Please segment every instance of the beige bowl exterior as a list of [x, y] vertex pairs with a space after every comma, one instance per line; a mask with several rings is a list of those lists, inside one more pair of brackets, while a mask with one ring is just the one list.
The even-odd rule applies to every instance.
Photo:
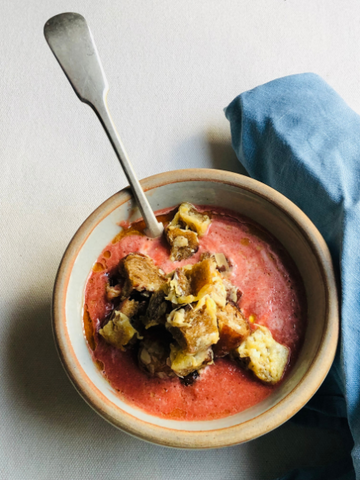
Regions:
[[167, 421], [146, 414], [122, 402], [97, 370], [87, 349], [82, 331], [82, 317], [81, 312], [85, 283], [91, 267], [101, 252], [119, 230], [117, 222], [128, 219], [132, 222], [140, 216], [128, 188], [112, 196], [92, 213], [79, 229], [69, 244], [59, 268], [54, 288], [53, 305], [53, 327], [55, 340], [59, 355], [66, 372], [79, 393], [94, 410], [116, 427], [141, 439], [166, 446], [181, 448], [216, 448], [234, 445], [254, 439], [278, 427], [301, 409], [320, 387], [332, 364], [337, 346], [339, 322], [337, 293], [331, 259], [328, 249], [320, 233], [304, 213], [284, 196], [267, 186], [250, 178], [230, 172], [204, 169], [190, 169], [168, 172], [150, 177], [141, 182], [154, 210], [177, 205], [182, 201], [230, 208], [253, 219], [265, 227], [279, 239], [295, 261], [305, 284], [308, 304], [308, 324], [304, 344], [299, 358], [290, 375], [270, 397], [256, 406], [226, 419], [201, 422]]

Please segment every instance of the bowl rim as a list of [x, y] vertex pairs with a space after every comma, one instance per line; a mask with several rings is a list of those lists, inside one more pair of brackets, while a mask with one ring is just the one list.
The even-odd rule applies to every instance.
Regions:
[[131, 198], [131, 189], [127, 187], [111, 196], [92, 212], [79, 228], [69, 243], [60, 263], [55, 280], [52, 302], [52, 326], [56, 348], [62, 364], [70, 380], [80, 395], [97, 413], [114, 426], [129, 434], [152, 443], [175, 448], [196, 449], [217, 448], [239, 444], [258, 437], [278, 427], [298, 412], [310, 399], [322, 384], [331, 366], [335, 356], [339, 333], [339, 320], [337, 290], [330, 252], [322, 236], [310, 219], [292, 202], [283, 195], [265, 184], [246, 176], [231, 172], [212, 169], [185, 169], [165, 172], [145, 178], [140, 183], [146, 193], [164, 185], [191, 181], [218, 182], [244, 189], [261, 197], [273, 204], [289, 217], [296, 225], [309, 244], [318, 261], [326, 292], [326, 311], [327, 319], [318, 350], [310, 367], [298, 384], [278, 403], [256, 417], [237, 425], [214, 430], [200, 431], [175, 430], [145, 422], [118, 408], [87, 380], [87, 377], [74, 353], [66, 327], [65, 305], [67, 288], [73, 266], [79, 252], [91, 233], [100, 222], [113, 211]]

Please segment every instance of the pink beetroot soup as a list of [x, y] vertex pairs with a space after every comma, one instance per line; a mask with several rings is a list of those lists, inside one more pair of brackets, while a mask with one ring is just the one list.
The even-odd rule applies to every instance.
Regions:
[[[254, 405], [268, 397], [276, 386], [265, 385], [250, 372], [246, 371], [228, 357], [215, 360], [215, 364], [207, 367], [193, 385], [185, 386], [178, 378], [170, 379], [151, 378], [138, 368], [135, 351], [122, 352], [106, 343], [97, 332], [113, 309], [113, 304], [106, 299], [105, 288], [110, 274], [115, 271], [120, 260], [129, 253], [137, 252], [148, 255], [167, 273], [182, 265], [196, 263], [203, 252], [223, 253], [232, 264], [230, 281], [241, 290], [242, 294], [239, 305], [244, 315], [257, 323], [268, 327], [277, 341], [290, 349], [290, 363], [287, 373], [295, 362], [300, 349], [306, 324], [306, 305], [303, 284], [293, 262], [280, 243], [259, 225], [245, 217], [218, 208], [208, 207], [196, 207], [201, 211], [212, 211], [212, 222], [205, 236], [200, 238], [200, 248], [194, 256], [181, 262], [170, 262], [169, 249], [164, 239], [150, 239], [141, 233], [142, 225], [124, 231], [105, 248], [95, 264], [87, 282], [85, 291], [84, 320], [85, 334], [94, 360], [110, 383], [124, 401], [149, 413], [163, 418], [193, 420], [207, 420], [233, 415]], [[173, 217], [165, 210], [157, 213], [164, 222]]]

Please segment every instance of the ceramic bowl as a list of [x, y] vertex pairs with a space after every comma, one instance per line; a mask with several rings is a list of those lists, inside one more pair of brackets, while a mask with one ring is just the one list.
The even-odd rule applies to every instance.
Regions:
[[128, 187], [107, 200], [91, 214], [79, 229], [71, 241], [64, 255], [56, 278], [53, 301], [53, 325], [56, 344], [63, 366], [78, 392], [95, 411], [115, 426], [128, 433], [148, 441], [166, 446], [182, 448], [211, 448], [228, 446], [248, 441], [269, 432], [286, 421], [304, 406], [317, 390], [326, 376], [334, 358], [338, 337], [338, 305], [336, 288], [330, 253], [321, 235], [306, 215], [288, 199], [266, 185], [244, 176], [228, 172], [203, 169], [190, 169], [164, 173], [145, 179], [141, 183], [154, 210], [179, 205], [182, 201], [228, 208], [251, 218], [269, 230], [285, 247], [295, 262], [305, 284], [308, 306], [308, 323], [303, 347], [294, 368], [284, 382], [264, 401], [238, 414], [217, 420], [191, 422], [163, 419], [148, 414], [122, 401], [93, 363], [83, 334], [82, 315], [85, 284], [92, 266], [103, 249], [119, 232], [118, 223], [123, 220], [133, 221], [141, 217]]

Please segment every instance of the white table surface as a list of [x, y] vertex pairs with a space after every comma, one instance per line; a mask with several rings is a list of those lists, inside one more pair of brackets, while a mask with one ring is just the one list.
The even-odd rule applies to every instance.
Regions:
[[95, 38], [111, 88], [108, 99], [112, 114], [139, 178], [175, 168], [206, 167], [242, 171], [231, 149], [229, 126], [222, 109], [240, 92], [283, 75], [311, 71], [321, 74], [344, 98], [355, 111], [360, 111], [360, 3], [355, 0], [112, 0], [92, 1], [4, 0], [1, 5], [0, 26], [0, 150], [1, 154], [0, 207], [0, 479], [186, 479], [271, 479], [291, 468], [327, 463], [345, 456], [346, 446], [337, 432], [303, 427], [288, 423], [262, 438], [237, 447], [203, 452], [171, 450], [144, 443], [115, 429], [95, 414], [76, 393], [62, 370], [54, 348], [49, 315], [53, 280], [64, 249], [79, 225], [105, 199], [127, 184], [124, 176], [97, 119], [89, 107], [79, 102], [44, 41], [42, 30], [47, 18], [65, 11], [77, 11], [87, 18]]

